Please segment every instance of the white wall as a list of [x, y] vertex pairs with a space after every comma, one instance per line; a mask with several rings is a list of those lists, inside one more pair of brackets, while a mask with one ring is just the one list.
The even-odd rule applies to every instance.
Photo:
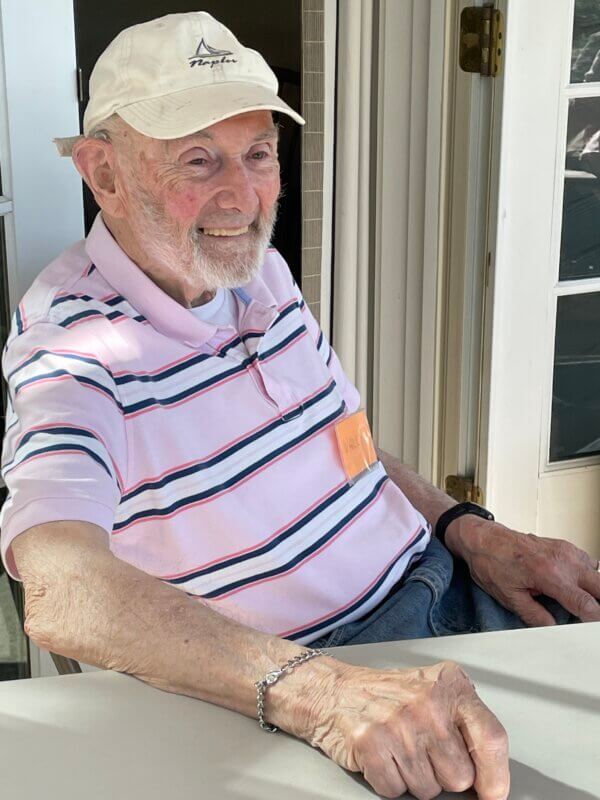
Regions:
[[[43, 267], [66, 247], [83, 236], [83, 215], [80, 180], [70, 159], [59, 158], [52, 142], [53, 137], [77, 134], [79, 129], [76, 88], [75, 47], [72, 0], [0, 0], [0, 7], [6, 90], [7, 150], [2, 156], [10, 160], [11, 170], [15, 249], [12, 267], [18, 284], [11, 286], [11, 302], [19, 299]], [[50, 47], [52, 58], [47, 58]]]

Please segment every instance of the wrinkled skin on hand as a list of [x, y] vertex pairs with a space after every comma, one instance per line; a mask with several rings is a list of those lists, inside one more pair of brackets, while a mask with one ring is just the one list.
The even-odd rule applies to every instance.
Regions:
[[596, 570], [596, 563], [583, 551], [570, 542], [515, 532], [498, 523], [487, 522], [476, 517], [464, 518], [463, 526], [453, 532], [454, 539], [446, 541], [468, 564], [472, 578], [476, 583], [505, 607], [517, 614], [529, 626], [547, 626], [557, 623], [550, 612], [535, 600], [536, 595], [545, 595], [556, 600], [573, 615], [585, 622], [600, 621], [600, 574]]
[[401, 796], [409, 791], [419, 800], [429, 800], [443, 791], [460, 792], [474, 786], [480, 800], [499, 800], [509, 795], [508, 738], [503, 727], [480, 699], [466, 673], [455, 662], [443, 662], [432, 666], [408, 670], [380, 670], [345, 665], [334, 685], [321, 693], [314, 704], [305, 737], [313, 746], [318, 747], [343, 768], [361, 773], [379, 795], [390, 798]]

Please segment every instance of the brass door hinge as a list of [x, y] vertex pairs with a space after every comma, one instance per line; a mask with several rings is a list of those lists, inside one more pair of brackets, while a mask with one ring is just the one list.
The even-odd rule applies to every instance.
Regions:
[[460, 24], [460, 40], [459, 59], [460, 67], [467, 72], [474, 72], [486, 77], [496, 77], [501, 68], [504, 45], [504, 21], [502, 13], [491, 5], [486, 5], [478, 7], [467, 7], [462, 10]]
[[483, 502], [483, 493], [480, 487], [475, 485], [473, 479], [466, 477], [452, 475], [445, 478], [445, 492], [459, 502], [463, 502], [467, 501], [482, 504]]

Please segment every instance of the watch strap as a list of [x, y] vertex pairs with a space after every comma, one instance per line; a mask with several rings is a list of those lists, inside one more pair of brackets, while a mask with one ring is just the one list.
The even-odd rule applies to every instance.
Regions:
[[491, 521], [495, 519], [493, 514], [485, 508], [475, 503], [469, 502], [459, 503], [442, 513], [437, 522], [435, 528], [435, 536], [441, 543], [445, 545], [445, 538], [446, 530], [450, 523], [456, 519], [467, 514], [472, 514]]

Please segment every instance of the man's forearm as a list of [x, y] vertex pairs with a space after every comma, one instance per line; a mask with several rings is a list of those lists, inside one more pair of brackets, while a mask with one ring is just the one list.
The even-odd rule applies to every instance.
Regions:
[[378, 455], [392, 481], [400, 488], [412, 504], [424, 517], [434, 527], [441, 514], [448, 509], [456, 504], [455, 500], [441, 490], [431, 484], [405, 465], [397, 458], [377, 447]]
[[[305, 649], [289, 641], [242, 626], [217, 613], [185, 593], [114, 557], [108, 547], [106, 534], [95, 526], [76, 522], [56, 522], [35, 527], [15, 539], [12, 550], [25, 587], [27, 633], [39, 646], [95, 666], [127, 673], [161, 689], [210, 701], [250, 716], [256, 716], [256, 690], [253, 683]], [[267, 694], [266, 717], [272, 723], [301, 737], [312, 702], [311, 685], [326, 688], [335, 677], [340, 664], [329, 657], [311, 660], [269, 689]]]
[[[437, 521], [443, 512], [455, 505], [456, 501], [444, 492], [431, 484], [405, 465], [396, 457], [378, 448], [377, 453], [391, 479], [403, 492], [412, 504], [425, 518], [432, 526], [434, 530]], [[451, 523], [446, 529], [446, 545], [456, 555], [464, 557], [466, 540], [472, 533], [474, 519], [478, 522], [480, 529], [482, 521], [478, 518], [464, 516]]]

